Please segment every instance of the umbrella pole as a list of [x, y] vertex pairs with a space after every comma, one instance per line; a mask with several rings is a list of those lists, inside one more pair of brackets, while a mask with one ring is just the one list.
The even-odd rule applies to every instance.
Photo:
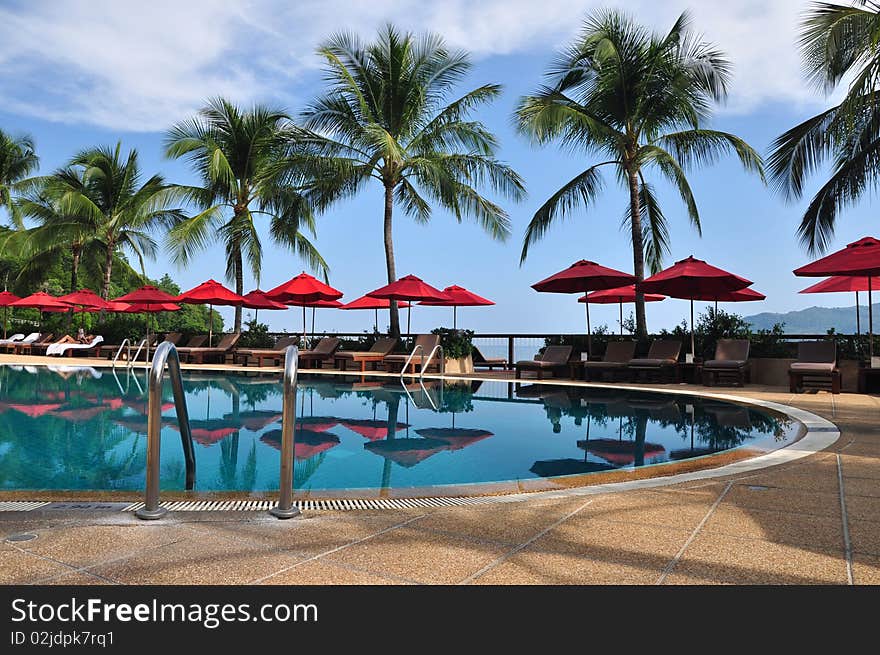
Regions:
[[872, 279], [869, 275], [868, 280], [868, 306], [869, 328], [869, 357], [871, 357], [871, 361], [873, 361], [873, 324], [872, 301]]
[[453, 315], [454, 319], [453, 326], [454, 330], [457, 329], [457, 306], [453, 305]]
[[412, 304], [411, 302], [408, 306], [408, 311], [407, 332], [407, 337], [411, 336], [411, 308]]
[[587, 332], [587, 341], [588, 361], [592, 350], [591, 345], [591, 329], [590, 322], [589, 305], [588, 301], [584, 303], [585, 305], [586, 320]]
[[209, 331], [208, 348], [212, 347], [212, 342], [213, 320], [213, 306], [212, 302], [209, 306]]
[[5, 309], [4, 328], [4, 341], [7, 337], [7, 330], [8, 322], [9, 310], [9, 306], [7, 305]]
[[855, 290], [856, 314], [857, 332], [857, 336], [860, 336], [860, 317], [859, 296], [859, 292]]
[[692, 359], [695, 355], [695, 348], [694, 325], [694, 302], [692, 298], [690, 301], [690, 309], [691, 331], [691, 343]]
[[377, 334], [378, 332], [378, 308], [374, 308], [375, 316], [375, 321], [374, 330]]
[[316, 308], [312, 306], [312, 329], [311, 331], [314, 336], [315, 330], [315, 320]]
[[305, 305], [302, 306], [303, 326], [303, 346], [305, 349], [306, 345], [307, 322], [306, 319], [306, 310]]
[[619, 303], [619, 323], [620, 335], [622, 338], [623, 334], [623, 323], [622, 325], [623, 317], [623, 306], [622, 299]]

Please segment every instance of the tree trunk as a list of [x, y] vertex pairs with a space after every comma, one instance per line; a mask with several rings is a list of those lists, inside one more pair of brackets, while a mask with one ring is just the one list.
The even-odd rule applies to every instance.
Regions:
[[[243, 265], [241, 248], [241, 244], [237, 242], [234, 245], [235, 271], [235, 293], [240, 296], [243, 295]], [[240, 305], [235, 307], [234, 330], [235, 333], [241, 333], [242, 321], [242, 313], [243, 309]]]
[[647, 337], [644, 293], [641, 288], [641, 283], [644, 279], [644, 249], [640, 209], [639, 188], [639, 180], [637, 170], [633, 167], [627, 170], [630, 194], [630, 203], [634, 272], [636, 278], [635, 287], [635, 302], [636, 336], [639, 340]]
[[107, 244], [107, 252], [105, 260], [103, 280], [102, 291], [101, 295], [104, 300], [109, 300], [110, 287], [113, 262], [113, 257], [115, 249], [115, 240], [108, 239]]
[[[392, 229], [393, 191], [393, 186], [386, 184], [385, 189], [384, 222], [384, 242], [386, 258], [387, 277], [389, 285], [397, 280], [394, 259]], [[400, 337], [399, 315], [396, 301], [392, 300], [390, 303], [390, 336], [397, 338]]]
[[[78, 244], [76, 244], [71, 247], [72, 259], [70, 282], [70, 292], [72, 293], [76, 291], [78, 287], [78, 270], [80, 262], [82, 247]], [[70, 332], [73, 316], [73, 311], [69, 310], [66, 322], [66, 330]]]

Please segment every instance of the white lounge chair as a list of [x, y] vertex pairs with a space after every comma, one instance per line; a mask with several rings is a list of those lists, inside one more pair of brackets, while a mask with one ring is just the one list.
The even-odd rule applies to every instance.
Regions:
[[0, 346], [7, 345], [19, 342], [24, 339], [25, 335], [21, 333], [17, 333], [6, 339], [0, 339]]
[[73, 343], [54, 343], [47, 348], [46, 355], [60, 355], [62, 356], [69, 351], [83, 351], [92, 349], [104, 340], [102, 335], [98, 335], [93, 338], [91, 342], [87, 344]]

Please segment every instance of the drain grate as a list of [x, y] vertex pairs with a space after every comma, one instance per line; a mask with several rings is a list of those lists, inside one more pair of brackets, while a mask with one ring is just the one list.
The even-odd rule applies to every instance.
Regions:
[[37, 535], [32, 533], [22, 533], [11, 535], [6, 538], [6, 541], [11, 542], [25, 542], [30, 541], [37, 538]]
[[50, 502], [40, 501], [0, 501], [0, 512], [13, 512], [30, 511], [48, 505]]
[[[301, 511], [333, 511], [403, 509], [476, 505], [495, 502], [494, 497], [454, 497], [450, 498], [372, 499], [345, 499], [305, 500], [295, 501], [294, 505]], [[163, 507], [170, 511], [179, 512], [228, 511], [266, 511], [275, 506], [275, 501], [255, 500], [251, 501], [182, 501], [162, 503]], [[143, 502], [129, 504], [121, 511], [132, 512], [143, 507]]]

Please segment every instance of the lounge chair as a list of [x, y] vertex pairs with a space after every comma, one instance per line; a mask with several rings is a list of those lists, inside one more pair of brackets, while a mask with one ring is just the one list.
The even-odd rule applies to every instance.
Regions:
[[506, 358], [486, 358], [476, 345], [472, 345], [472, 359], [474, 368], [487, 368], [492, 371], [496, 366], [503, 369], [508, 369], [508, 362]]
[[735, 383], [742, 387], [749, 377], [749, 359], [750, 341], [746, 339], [719, 339], [716, 344], [714, 358], [704, 362], [702, 369], [703, 384], [710, 386], [723, 380]]
[[636, 343], [633, 341], [608, 341], [602, 361], [584, 361], [580, 363], [584, 371], [584, 378], [590, 381], [592, 373], [598, 373], [600, 377], [606, 372], [613, 373], [616, 371], [626, 371], [629, 363], [634, 358]]
[[13, 344], [22, 340], [26, 337], [23, 333], [16, 333], [6, 339], [0, 339], [0, 346], [4, 346]]
[[835, 342], [830, 340], [798, 342], [798, 360], [790, 365], [789, 372], [790, 392], [796, 393], [805, 389], [825, 389], [834, 394], [840, 394], [841, 380], [840, 372], [837, 366], [837, 354]]
[[176, 346], [180, 345], [180, 341], [184, 335], [179, 332], [169, 332], [164, 335], [164, 341], [169, 341]]
[[[435, 350], [440, 342], [440, 336], [436, 334], [418, 334], [415, 339], [413, 349], [410, 354], [398, 353], [386, 355], [383, 359], [383, 365], [387, 371], [416, 372], [418, 366], [418, 371], [427, 371], [430, 366], [434, 366], [439, 372], [441, 365], [438, 354]], [[407, 360], [410, 360], [408, 370], [404, 371]], [[426, 359], [431, 355], [431, 360]]]
[[222, 363], [227, 355], [230, 354], [240, 337], [240, 333], [225, 333], [215, 347], [188, 346], [177, 348], [177, 352], [181, 358], [188, 363], [202, 364], [206, 363], [210, 360], [217, 361]]
[[299, 335], [280, 337], [276, 342], [273, 348], [236, 348], [233, 354], [233, 360], [235, 364], [247, 366], [254, 362], [259, 367], [263, 366], [265, 361], [269, 360], [271, 365], [280, 365], [287, 347], [291, 345], [297, 345], [299, 342]]
[[51, 344], [54, 337], [54, 333], [42, 333], [34, 341], [19, 341], [6, 348], [16, 354], [33, 354], [35, 349], [43, 352]]
[[544, 372], [552, 372], [554, 376], [561, 372], [571, 371], [571, 366], [569, 362], [573, 348], [569, 345], [551, 345], [546, 347], [540, 359], [536, 358], [532, 360], [523, 360], [515, 362], [515, 378], [520, 380], [523, 371], [534, 371], [537, 375], [537, 379], [543, 379]]
[[312, 349], [299, 351], [299, 365], [304, 368], [322, 368], [323, 362], [332, 362], [334, 355], [340, 344], [340, 339], [333, 337], [323, 337]]
[[27, 335], [26, 337], [22, 334], [16, 334], [8, 339], [0, 340], [0, 345], [8, 351], [6, 352], [14, 352], [16, 346], [24, 344], [31, 344], [38, 340], [40, 336], [40, 332], [35, 332]]
[[87, 351], [95, 349], [105, 339], [100, 335], [95, 335], [89, 343], [81, 343], [71, 342], [62, 343], [58, 342], [51, 344], [47, 347], [46, 354], [48, 356], [58, 355], [59, 356], [72, 356], [75, 352], [79, 354], [85, 354]]
[[371, 362], [375, 368], [377, 364], [382, 362], [387, 355], [391, 354], [398, 342], [398, 338], [379, 338], [375, 342], [368, 351], [337, 351], [334, 356], [334, 365], [341, 370], [346, 370], [349, 363], [353, 365], [358, 364], [362, 373], [366, 371], [366, 365]]
[[679, 372], [678, 365], [678, 359], [682, 345], [680, 341], [657, 339], [652, 342], [647, 357], [630, 359], [626, 370], [635, 372], [637, 376], [643, 372], [648, 375], [653, 372], [661, 374], [671, 371], [677, 381]]

